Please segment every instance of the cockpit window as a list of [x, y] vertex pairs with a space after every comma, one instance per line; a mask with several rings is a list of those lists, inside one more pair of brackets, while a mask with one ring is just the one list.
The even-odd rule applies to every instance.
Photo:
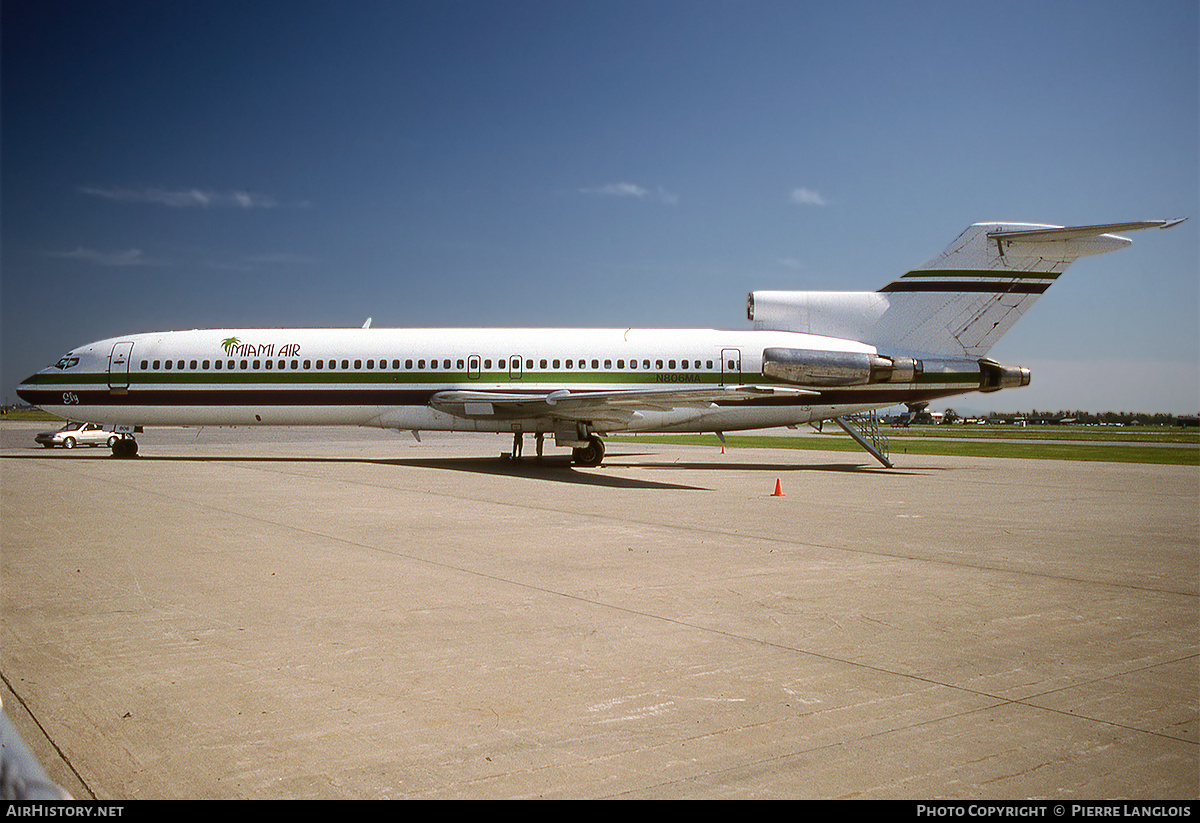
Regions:
[[75, 366], [79, 363], [79, 359], [77, 356], [67, 355], [60, 359], [54, 366], [64, 370]]

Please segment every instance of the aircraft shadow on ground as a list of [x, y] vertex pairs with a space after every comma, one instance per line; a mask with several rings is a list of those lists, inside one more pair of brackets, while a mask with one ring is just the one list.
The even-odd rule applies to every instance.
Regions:
[[[869, 475], [911, 475], [928, 473], [928, 467], [917, 470], [886, 467], [864, 463], [788, 463], [733, 460], [717, 462], [663, 461], [652, 452], [610, 452], [601, 469], [578, 469], [567, 455], [524, 457], [514, 460], [506, 456], [429, 457], [423, 458], [309, 456], [161, 455], [143, 454], [131, 459], [148, 462], [333, 463], [352, 463], [401, 466], [504, 476], [551, 482], [580, 484], [599, 487], [692, 490], [710, 490], [702, 486], [632, 478], [606, 471], [630, 468], [658, 471], [726, 472], [733, 471], [787, 474], [799, 472], [827, 472]], [[114, 460], [107, 452], [51, 451], [38, 448], [25, 452], [0, 455], [7, 459], [90, 460]]]
[[690, 490], [699, 491], [709, 490], [700, 486], [636, 479], [610, 473], [600, 469], [577, 469], [567, 455], [550, 457], [513, 459], [502, 457], [491, 457], [387, 459], [372, 462], [406, 466], [485, 474], [552, 482], [577, 484], [613, 488]]
[[507, 457], [403, 458], [371, 457], [224, 455], [163, 455], [141, 454], [132, 458], [116, 458], [106, 453], [87, 453], [43, 450], [39, 448], [20, 453], [7, 453], [0, 456], [7, 459], [52, 460], [126, 460], [142, 463], [212, 463], [341, 464], [387, 465], [485, 474], [544, 481], [614, 488], [696, 490], [708, 490], [700, 486], [630, 478], [597, 470], [579, 470], [567, 455], [513, 460]]

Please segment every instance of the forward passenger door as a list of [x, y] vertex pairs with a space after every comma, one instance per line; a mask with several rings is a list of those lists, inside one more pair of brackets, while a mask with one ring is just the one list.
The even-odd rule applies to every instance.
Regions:
[[120, 393], [127, 392], [129, 385], [129, 368], [131, 353], [134, 343], [130, 341], [122, 341], [115, 344], [110, 355], [108, 370], [108, 384], [110, 391]]

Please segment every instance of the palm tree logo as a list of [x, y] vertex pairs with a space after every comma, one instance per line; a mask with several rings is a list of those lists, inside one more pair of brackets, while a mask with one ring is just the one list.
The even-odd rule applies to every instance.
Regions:
[[222, 341], [222, 345], [227, 355], [231, 354], [233, 348], [239, 345], [241, 341], [236, 336], [227, 338]]

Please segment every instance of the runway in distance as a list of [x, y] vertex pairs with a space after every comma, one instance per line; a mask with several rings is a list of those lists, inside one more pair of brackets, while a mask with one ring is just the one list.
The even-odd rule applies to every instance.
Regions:
[[757, 291], [749, 294], [747, 312], [753, 330], [667, 329], [387, 329], [363, 328], [229, 329], [154, 332], [123, 335], [80, 346], [24, 381], [16, 391], [23, 400], [58, 416], [111, 426], [123, 436], [112, 446], [114, 456], [136, 456], [135, 426], [350, 425], [414, 431], [511, 432], [517, 457], [525, 434], [535, 434], [540, 456], [545, 435], [572, 449], [576, 465], [598, 466], [604, 457], [603, 435], [630, 432], [729, 432], [834, 420], [886, 466], [889, 458], [857, 431], [847, 416], [900, 404], [914, 405], [954, 395], [1028, 385], [1029, 369], [1002, 365], [986, 357], [992, 346], [1077, 257], [1121, 249], [1132, 242], [1112, 232], [1176, 226], [1182, 219], [1070, 227], [1017, 223], [976, 223], [967, 229], [937, 257], [874, 292]]

